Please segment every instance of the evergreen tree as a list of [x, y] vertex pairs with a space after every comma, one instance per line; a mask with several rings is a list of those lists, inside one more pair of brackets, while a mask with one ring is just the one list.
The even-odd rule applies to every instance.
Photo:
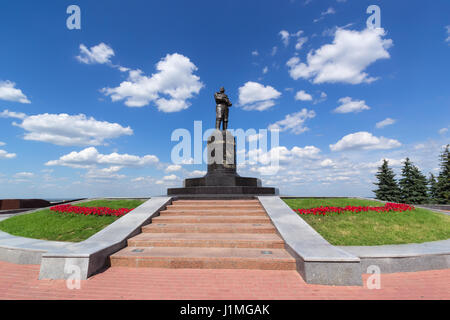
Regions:
[[413, 165], [409, 158], [406, 158], [404, 165], [402, 169], [402, 177], [399, 181], [399, 184], [401, 192], [401, 200], [403, 203], [414, 204], [420, 204], [428, 201], [427, 179], [426, 178], [415, 165]]
[[428, 192], [428, 196], [431, 203], [437, 203], [438, 201], [438, 188], [437, 181], [435, 177], [431, 172], [428, 181], [428, 185], [429, 187]]
[[376, 176], [379, 182], [373, 183], [378, 186], [378, 189], [373, 191], [375, 194], [377, 199], [384, 201], [397, 202], [400, 200], [400, 190], [395, 179], [395, 175], [392, 169], [388, 165], [388, 160], [383, 160], [383, 164], [379, 167]]
[[449, 149], [450, 145], [447, 145], [445, 150], [440, 156], [441, 163], [440, 165], [441, 169], [438, 177], [437, 190], [437, 197], [438, 203], [445, 204], [450, 204], [450, 153]]

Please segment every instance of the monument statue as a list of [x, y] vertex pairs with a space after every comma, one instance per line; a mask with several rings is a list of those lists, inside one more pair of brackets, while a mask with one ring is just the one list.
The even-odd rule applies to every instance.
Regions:
[[[278, 195], [278, 189], [271, 187], [262, 187], [261, 179], [249, 177], [242, 177], [237, 173], [236, 152], [236, 139], [231, 132], [227, 130], [228, 122], [229, 109], [232, 105], [228, 97], [225, 93], [225, 89], [221, 87], [219, 92], [215, 92], [216, 110], [216, 129], [207, 140], [207, 174], [202, 177], [185, 179], [183, 187], [179, 188], [169, 188], [166, 193], [171, 196], [184, 197], [211, 198], [209, 197], [226, 198], [246, 197], [258, 195]], [[220, 128], [223, 122], [223, 129]]]
[[226, 131], [228, 126], [228, 121], [229, 109], [232, 105], [228, 97], [225, 93], [225, 91], [224, 87], [221, 87], [219, 92], [216, 92], [214, 96], [215, 97], [216, 105], [216, 130], [220, 130], [221, 125], [223, 122], [223, 131]]

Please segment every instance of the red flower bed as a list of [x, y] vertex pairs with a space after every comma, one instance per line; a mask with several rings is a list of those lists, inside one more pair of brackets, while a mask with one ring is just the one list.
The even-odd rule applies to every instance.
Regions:
[[414, 210], [414, 207], [406, 204], [387, 203], [382, 207], [360, 206], [333, 207], [324, 207], [305, 209], [294, 209], [294, 211], [300, 214], [309, 215], [325, 215], [330, 214], [347, 212], [358, 213], [363, 212], [374, 211], [379, 213], [386, 212], [401, 212]]
[[84, 215], [107, 216], [113, 216], [120, 217], [126, 214], [132, 210], [132, 209], [123, 208], [119, 209], [113, 209], [105, 207], [83, 207], [75, 206], [69, 204], [65, 205], [59, 205], [51, 207], [50, 210], [54, 212], [61, 213], [80, 214]]

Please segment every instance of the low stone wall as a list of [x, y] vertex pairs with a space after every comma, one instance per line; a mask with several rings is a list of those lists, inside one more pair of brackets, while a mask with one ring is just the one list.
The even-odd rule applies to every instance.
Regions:
[[51, 204], [50, 202], [45, 200], [39, 199], [2, 199], [4, 200], [0, 200], [0, 210], [11, 210], [29, 208], [41, 208], [50, 206]]

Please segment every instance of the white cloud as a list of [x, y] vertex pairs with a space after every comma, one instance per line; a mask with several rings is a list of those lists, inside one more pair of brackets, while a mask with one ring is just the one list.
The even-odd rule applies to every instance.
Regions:
[[271, 51], [271, 56], [275, 56], [278, 50], [277, 46], [274, 46]]
[[164, 176], [163, 179], [165, 181], [173, 181], [178, 179], [178, 177], [176, 175], [172, 174], [173, 175]]
[[307, 93], [303, 90], [296, 92], [295, 100], [306, 101], [312, 101], [313, 99], [311, 95]]
[[400, 142], [396, 140], [383, 137], [377, 137], [368, 132], [359, 132], [351, 134], [345, 136], [335, 144], [330, 145], [330, 149], [333, 151], [356, 150], [357, 149], [368, 150], [387, 149], [391, 149], [396, 148], [401, 146]]
[[20, 113], [7, 110], [5, 110], [0, 113], [0, 117], [5, 118], [11, 118], [24, 119], [28, 116], [24, 113]]
[[7, 151], [3, 150], [0, 149], [0, 159], [11, 159], [16, 157], [16, 154], [14, 153], [8, 153]]
[[254, 52], [253, 50], [251, 54], [254, 56], [258, 56], [259, 54], [260, 53], [256, 50], [254, 50]]
[[193, 74], [198, 69], [188, 58], [178, 53], [169, 54], [157, 63], [156, 68], [157, 72], [149, 76], [144, 75], [141, 70], [130, 70], [128, 79], [115, 88], [104, 88], [102, 90], [105, 95], [110, 96], [113, 102], [121, 100], [125, 100], [125, 104], [129, 107], [142, 107], [154, 102], [160, 111], [167, 112], [175, 112], [189, 108], [190, 104], [186, 101], [194, 96], [194, 94], [198, 94], [204, 86], [199, 77]]
[[6, 145], [6, 143], [0, 141], [0, 146], [2, 146]]
[[271, 86], [265, 86], [259, 83], [249, 81], [239, 88], [239, 103], [243, 108], [245, 110], [255, 110], [262, 111], [267, 109], [275, 105], [275, 99], [278, 99], [282, 94]]
[[450, 25], [449, 25], [444, 28], [446, 28], [447, 36], [446, 40], [445, 41], [450, 43]]
[[310, 129], [303, 125], [307, 119], [314, 118], [317, 114], [312, 110], [308, 110], [304, 108], [302, 111], [286, 115], [285, 119], [278, 121], [273, 124], [269, 125], [269, 130], [276, 130], [285, 131], [289, 130], [295, 134], [300, 134]]
[[265, 135], [257, 133], [259, 134], [255, 134], [247, 136], [247, 141], [250, 142], [258, 141], [264, 137], [264, 136]]
[[98, 169], [100, 168], [93, 168], [89, 169], [87, 173], [83, 176], [87, 179], [102, 180], [109, 180], [122, 179], [126, 177], [125, 175], [118, 174], [116, 173], [122, 169], [122, 167], [120, 166], [112, 166], [110, 167], [104, 168]]
[[333, 7], [329, 7], [326, 11], [322, 12], [321, 15], [326, 15], [335, 14], [336, 12], [334, 8]]
[[31, 102], [23, 93], [20, 89], [15, 88], [16, 83], [6, 80], [8, 81], [0, 81], [0, 100], [2, 100], [27, 104], [31, 103]]
[[34, 174], [29, 172], [19, 172], [14, 175], [15, 178], [24, 179], [28, 179], [34, 177]]
[[327, 44], [316, 50], [308, 53], [306, 63], [301, 63], [299, 57], [293, 57], [287, 63], [291, 77], [296, 80], [300, 78], [311, 79], [316, 84], [329, 82], [334, 83], [338, 82], [354, 84], [374, 82], [377, 79], [369, 76], [364, 70], [371, 64], [380, 59], [387, 59], [391, 57], [387, 50], [392, 46], [392, 39], [383, 39], [386, 33], [382, 28], [377, 29], [366, 29], [361, 31], [357, 31], [341, 29], [337, 30], [332, 44]]
[[[302, 49], [303, 45], [308, 41], [308, 37], [302, 37], [303, 32], [305, 31], [299, 30], [298, 32], [291, 34], [287, 31], [283, 30], [279, 32], [279, 34], [284, 45], [286, 48], [289, 44], [290, 40], [291, 37], [296, 38], [298, 38], [296, 40], [295, 49], [298, 50]], [[272, 55], [275, 55], [277, 50], [274, 46], [272, 53]]]
[[179, 165], [170, 165], [164, 170], [167, 172], [173, 172], [181, 170], [183, 168]]
[[439, 130], [439, 134], [443, 135], [448, 132], [448, 128], [443, 128]]
[[133, 130], [129, 127], [123, 127], [116, 123], [112, 123], [104, 121], [98, 121], [92, 117], [88, 118], [83, 114], [76, 115], [60, 114], [48, 114], [48, 113], [30, 116], [19, 114], [6, 110], [1, 114], [12, 117], [23, 119], [22, 124], [12, 123], [28, 132], [24, 136], [24, 140], [40, 141], [65, 146], [74, 146], [97, 145], [104, 144], [104, 140], [109, 139], [116, 138], [123, 135], [133, 135]]
[[364, 110], [369, 110], [370, 108], [371, 107], [367, 106], [364, 100], [354, 100], [353, 101], [351, 97], [345, 97], [338, 100], [342, 104], [334, 110], [334, 112], [339, 113], [358, 113]]
[[269, 70], [267, 66], [264, 67], [262, 72], [264, 73], [262, 74], [266, 74]]
[[376, 128], [385, 128], [383, 127], [391, 125], [397, 122], [396, 121], [396, 120], [391, 118], [387, 118], [381, 121], [376, 123]]
[[153, 155], [146, 155], [142, 157], [134, 155], [113, 153], [109, 154], [102, 154], [94, 147], [90, 147], [78, 152], [74, 151], [61, 157], [57, 160], [53, 160], [46, 163], [46, 166], [64, 166], [76, 168], [92, 168], [97, 165], [102, 165], [111, 166], [110, 170], [118, 171], [118, 168], [127, 167], [142, 167], [155, 164], [159, 162], [159, 159]]
[[285, 46], [288, 46], [289, 42], [290, 35], [288, 31], [284, 30], [281, 30], [279, 33], [279, 34], [281, 37], [282, 41]]
[[190, 177], [198, 177], [205, 176], [207, 173], [207, 171], [195, 170], [186, 174]]
[[329, 15], [334, 14], [336, 13], [335, 9], [333, 7], [329, 7], [326, 11], [322, 12], [320, 18], [314, 19], [313, 22], [315, 23], [322, 20], [325, 16]]
[[318, 157], [320, 152], [320, 149], [314, 146], [306, 146], [302, 148], [296, 146], [291, 149], [291, 153], [295, 156], [302, 158], [305, 158], [314, 159]]
[[297, 42], [295, 46], [296, 51], [297, 50], [301, 50], [303, 46], [308, 40], [308, 38], [306, 37], [298, 37]]
[[109, 46], [103, 43], [101, 43], [95, 46], [94, 46], [89, 49], [83, 44], [80, 45], [80, 55], [76, 57], [80, 62], [87, 64], [104, 64], [111, 63], [110, 58], [115, 55], [114, 50]]

